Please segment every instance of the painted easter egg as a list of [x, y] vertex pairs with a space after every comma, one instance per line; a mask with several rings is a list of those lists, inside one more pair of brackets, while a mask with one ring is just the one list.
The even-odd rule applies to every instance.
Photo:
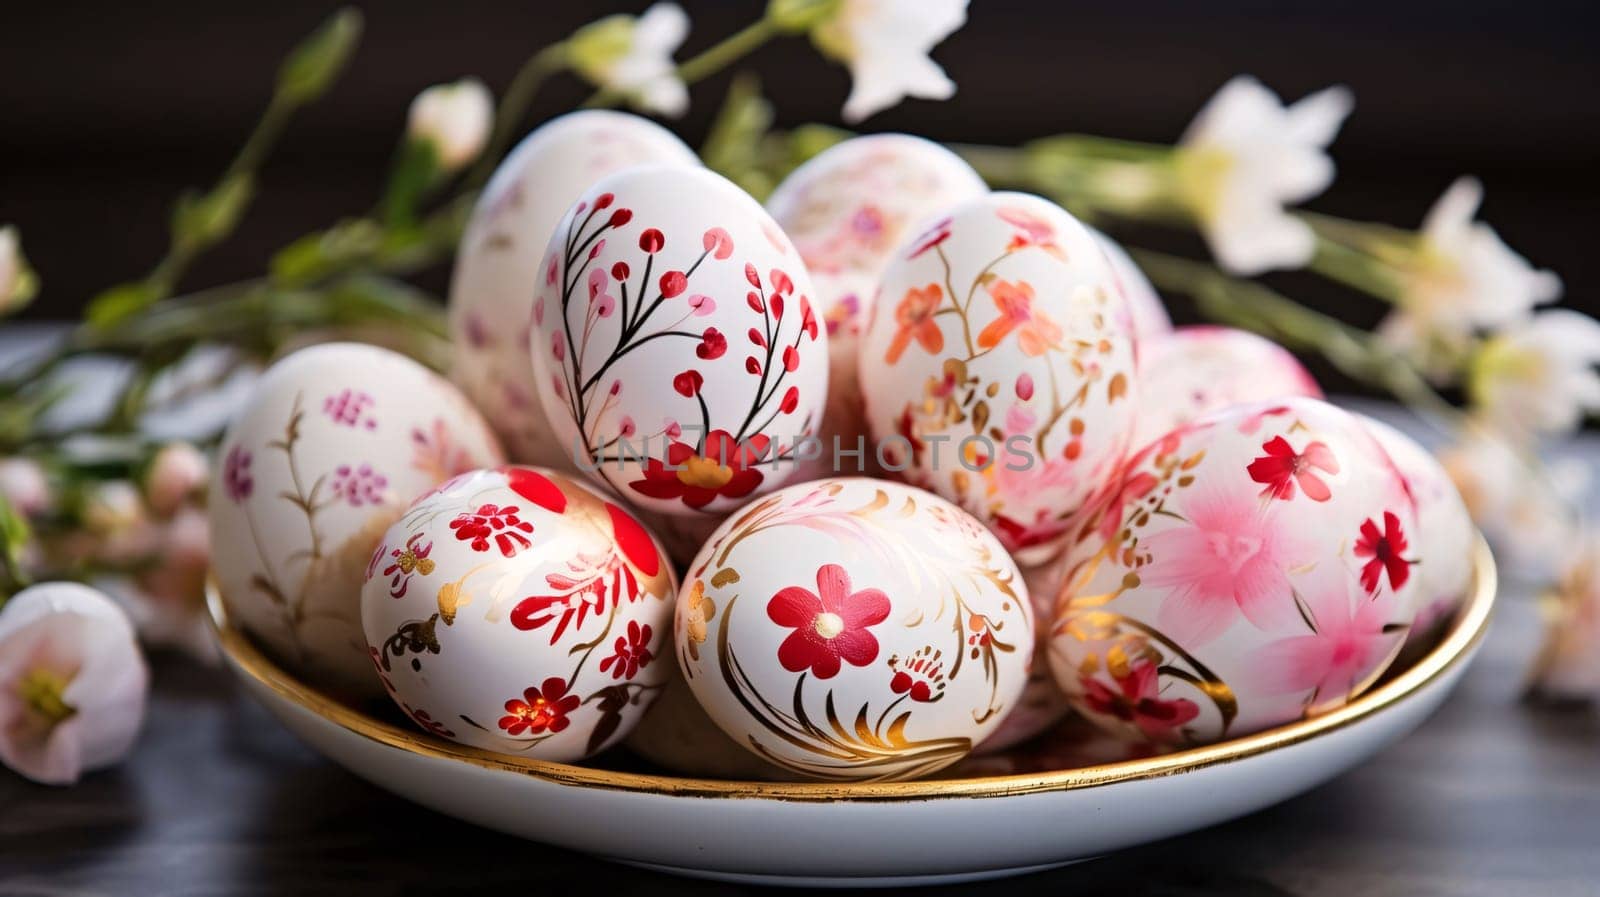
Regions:
[[569, 447], [553, 436], [541, 403], [529, 353], [529, 328], [539, 268], [555, 226], [585, 188], [602, 177], [636, 164], [655, 163], [698, 166], [696, 155], [673, 134], [644, 117], [607, 110], [585, 110], [557, 117], [534, 130], [505, 158], [481, 194], [460, 245], [450, 289], [449, 325], [454, 350], [450, 376], [486, 415], [502, 439], [510, 457], [519, 462], [572, 470]]
[[1125, 300], [1097, 240], [1067, 212], [1038, 197], [1015, 193], [994, 193], [962, 205], [901, 248], [883, 276], [882, 291], [861, 343], [862, 389], [868, 421], [884, 466], [960, 505], [987, 524], [1024, 565], [1051, 555], [1071, 515], [1124, 458], [1133, 434], [1135, 410], [1135, 346]]
[[755, 200], [729, 181], [705, 169], [657, 166], [630, 169], [597, 182], [568, 212], [552, 238], [537, 285], [532, 350], [545, 408], [555, 431], [585, 471], [646, 510], [677, 515], [723, 514], [793, 476], [798, 444], [816, 431], [827, 393], [827, 335], [811, 304], [812, 288], [803, 263], [784, 234]]
[[1429, 451], [1393, 426], [1366, 415], [1357, 415], [1378, 440], [1401, 474], [1417, 506], [1416, 553], [1428, 562], [1417, 566], [1418, 612], [1408, 637], [1408, 644], [1418, 644], [1434, 633], [1439, 625], [1451, 619], [1465, 600], [1473, 580], [1472, 557], [1477, 533], [1464, 501], [1442, 464]]
[[358, 596], [365, 566], [382, 534], [416, 496], [463, 471], [504, 461], [497, 441], [476, 409], [447, 381], [404, 356], [366, 344], [329, 343], [300, 350], [274, 364], [257, 383], [223, 439], [209, 499], [213, 570], [229, 615], [281, 663], [321, 688], [348, 696], [377, 695], [379, 687], [368, 660], [358, 612]]
[[1182, 327], [1165, 336], [1140, 342], [1140, 412], [1136, 427], [1135, 446], [1142, 446], [1178, 427], [1230, 405], [1291, 396], [1322, 397], [1322, 389], [1293, 355], [1277, 344], [1255, 334], [1226, 327], [1203, 325]]
[[671, 567], [651, 535], [625, 510], [563, 474], [544, 469], [512, 466], [465, 473], [419, 499], [387, 531], [372, 557], [359, 595], [370, 666], [392, 698], [417, 725], [438, 736], [493, 751], [559, 761], [584, 759], [626, 736], [671, 675], [670, 630], [675, 583]]
[[705, 712], [729, 737], [767, 762], [806, 777], [838, 781], [907, 779], [925, 775], [959, 760], [1000, 724], [1025, 686], [1034, 630], [1028, 595], [1016, 567], [992, 534], [965, 512], [932, 494], [901, 484], [864, 478], [841, 478], [792, 485], [731, 514], [693, 562], [679, 595], [674, 632], [680, 667]]
[[819, 438], [822, 451], [804, 466], [800, 479], [873, 470], [872, 453], [837, 457], [844, 462], [835, 466], [834, 442], [849, 450], [869, 434], [862, 414], [857, 360], [861, 325], [877, 291], [879, 278], [898, 247], [923, 221], [988, 191], [983, 181], [963, 159], [934, 142], [904, 134], [876, 134], [844, 140], [807, 161], [782, 181], [765, 204], [790, 237], [808, 269], [817, 293], [812, 299], [830, 335], [830, 393]]
[[1128, 325], [1140, 342], [1141, 352], [1148, 341], [1172, 332], [1173, 324], [1162, 300], [1143, 272], [1120, 244], [1099, 230], [1090, 228], [1106, 255], [1117, 282], [1128, 303]]
[[1054, 596], [1058, 593], [1062, 571], [1059, 564], [1049, 563], [1021, 569], [1037, 623], [1034, 655], [1031, 659], [1027, 683], [1022, 693], [1000, 724], [985, 740], [974, 748], [974, 755], [989, 754], [1007, 750], [1050, 729], [1070, 711], [1070, 706], [1054, 679], [1048, 664], [1048, 634]]
[[1365, 426], [1349, 413], [1312, 398], [1289, 398], [1274, 402], [1234, 406], [1174, 431], [1138, 452], [1096, 500], [1064, 557], [1065, 575], [1051, 630], [1050, 668], [1077, 710], [1121, 737], [1182, 745], [1206, 743], [1257, 731], [1339, 706], [1371, 686], [1395, 656], [1416, 613], [1417, 523], [1413, 500], [1394, 465]]

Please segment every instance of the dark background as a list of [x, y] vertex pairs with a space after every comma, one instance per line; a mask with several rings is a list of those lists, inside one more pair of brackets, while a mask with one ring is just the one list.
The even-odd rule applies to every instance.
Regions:
[[[1600, 69], [1586, 3], [1400, 1], [1286, 4], [1255, 0], [1129, 0], [1108, 4], [976, 1], [967, 25], [934, 54], [960, 86], [951, 103], [909, 102], [867, 121], [866, 130], [912, 130], [937, 138], [1005, 144], [1068, 130], [1170, 142], [1214, 89], [1236, 72], [1252, 72], [1288, 99], [1339, 81], [1356, 90], [1357, 110], [1333, 148], [1341, 176], [1315, 209], [1412, 227], [1457, 174], [1476, 173], [1488, 186], [1484, 214], [1516, 250], [1564, 276], [1568, 303], [1600, 313], [1593, 221], [1600, 125], [1592, 95]], [[0, 222], [16, 223], [46, 290], [30, 318], [71, 317], [99, 287], [143, 274], [163, 250], [170, 199], [185, 185], [210, 184], [259, 115], [281, 54], [335, 6], [308, 0], [231, 4], [191, 1], [96, 6], [69, 2], [6, 4], [0, 17]], [[265, 171], [258, 200], [239, 236], [204, 259], [183, 286], [194, 287], [258, 273], [273, 249], [308, 230], [369, 208], [381, 186], [410, 98], [423, 86], [475, 73], [498, 92], [528, 53], [604, 12], [642, 9], [643, 3], [393, 2], [367, 5], [367, 33], [358, 57], [330, 95], [300, 116]], [[798, 39], [763, 50], [753, 61], [786, 126], [809, 121], [834, 122], [848, 88], [848, 75]], [[685, 56], [759, 14], [760, 4], [684, 0], [694, 22]], [[1364, 325], [1382, 311], [1375, 303], [1301, 275], [1277, 275], [1276, 284]], [[674, 127], [697, 144], [727, 85], [721, 76], [694, 89], [692, 112]], [[589, 91], [568, 77], [545, 90], [529, 123], [571, 107]], [[1120, 236], [1198, 250], [1185, 234], [1121, 232]], [[445, 271], [423, 279], [442, 293]]]

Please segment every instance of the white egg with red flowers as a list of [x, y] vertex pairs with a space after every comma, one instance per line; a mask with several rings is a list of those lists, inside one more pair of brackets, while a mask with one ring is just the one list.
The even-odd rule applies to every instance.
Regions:
[[532, 352], [548, 417], [584, 469], [645, 510], [682, 516], [725, 513], [755, 495], [770, 491], [795, 474], [795, 457], [820, 423], [828, 386], [827, 335], [812, 307], [810, 278], [789, 240], [756, 201], [727, 179], [704, 169], [654, 166], [629, 169], [594, 184], [558, 225], [536, 284]]
[[371, 665], [393, 699], [416, 724], [435, 735], [489, 750], [559, 761], [574, 761], [594, 754], [627, 735], [669, 679], [672, 661], [668, 653], [675, 582], [670, 564], [651, 535], [624, 509], [562, 474], [545, 469], [513, 466], [465, 473], [419, 499], [390, 527], [372, 556], [361, 592], [361, 612]]
[[1036, 196], [1000, 192], [963, 204], [903, 246], [884, 274], [879, 298], [861, 342], [862, 389], [868, 422], [886, 467], [962, 506], [989, 526], [1022, 563], [1034, 563], [1052, 554], [1069, 517], [1122, 460], [1132, 438], [1135, 410], [1135, 343], [1126, 300], [1095, 237], [1066, 211]]
[[1465, 600], [1472, 583], [1472, 555], [1476, 537], [1473, 522], [1459, 491], [1440, 461], [1414, 439], [1390, 425], [1367, 415], [1357, 415], [1373, 434], [1400, 472], [1417, 506], [1417, 530], [1414, 540], [1416, 553], [1428, 561], [1416, 567], [1418, 595], [1417, 613], [1407, 644], [1420, 644], [1434, 633], [1440, 623], [1450, 620]]
[[533, 373], [529, 344], [534, 288], [551, 234], [567, 210], [592, 182], [629, 166], [651, 163], [699, 166], [697, 156], [671, 132], [641, 116], [606, 110], [584, 110], [556, 117], [531, 132], [502, 160], [476, 204], [459, 249], [450, 288], [449, 320], [453, 351], [450, 376], [488, 417], [514, 461], [572, 470], [571, 447], [555, 437], [537, 395], [541, 388]]
[[1027, 591], [1011, 558], [982, 524], [949, 502], [914, 487], [868, 478], [838, 478], [792, 485], [736, 511], [719, 527], [690, 567], [677, 602], [675, 640], [680, 668], [704, 711], [730, 738], [766, 761], [803, 777], [840, 781], [911, 779], [959, 761], [1002, 722], [1026, 684], [1035, 631]]
[[208, 501], [213, 572], [228, 614], [280, 663], [319, 688], [347, 697], [375, 696], [381, 690], [367, 657], [357, 604], [363, 570], [383, 532], [415, 497], [462, 471], [504, 462], [498, 443], [480, 414], [451, 383], [404, 356], [369, 344], [329, 343], [302, 349], [274, 363], [257, 382], [222, 441]]
[[1138, 448], [1184, 424], [1231, 405], [1291, 396], [1322, 398], [1322, 390], [1293, 354], [1278, 344], [1250, 332], [1219, 326], [1187, 326], [1140, 343], [1140, 411], [1134, 445]]
[[869, 434], [862, 414], [858, 370], [858, 346], [862, 324], [877, 292], [880, 275], [904, 240], [921, 224], [961, 202], [984, 195], [988, 189], [981, 177], [960, 157], [937, 143], [905, 134], [874, 134], [847, 139], [825, 150], [792, 171], [771, 194], [765, 205], [793, 242], [804, 261], [817, 291], [813, 302], [828, 331], [830, 350], [830, 393], [819, 438], [824, 451], [801, 471], [800, 479], [875, 469], [868, 451], [862, 464], [834, 467], [833, 443], [849, 449]]
[[1416, 612], [1417, 588], [1416, 513], [1402, 477], [1367, 428], [1353, 415], [1315, 399], [1289, 398], [1228, 408], [1178, 429], [1139, 451], [1081, 519], [1063, 561], [1065, 575], [1051, 630], [1050, 668], [1078, 711], [1122, 738], [1180, 745], [1203, 744], [1264, 729], [1342, 705], [1372, 685], [1398, 652]]

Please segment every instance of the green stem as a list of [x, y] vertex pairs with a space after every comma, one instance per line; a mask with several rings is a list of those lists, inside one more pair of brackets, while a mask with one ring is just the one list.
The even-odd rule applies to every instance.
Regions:
[[568, 64], [567, 46], [564, 41], [544, 48], [525, 61], [507, 88], [496, 110], [492, 135], [464, 182], [466, 190], [474, 191], [486, 183], [517, 133], [534, 96], [549, 77], [565, 69]]
[[1315, 254], [1307, 268], [1332, 280], [1393, 304], [1398, 304], [1402, 298], [1402, 286], [1389, 266], [1368, 254], [1319, 236], [1317, 240]]
[[[679, 65], [676, 74], [686, 85], [695, 83], [716, 73], [762, 46], [782, 33], [774, 23], [763, 17]], [[583, 103], [584, 108], [599, 108], [613, 106], [627, 98], [620, 93], [609, 89], [600, 89]]]
[[1461, 412], [1440, 396], [1404, 356], [1388, 348], [1375, 335], [1306, 307], [1258, 283], [1231, 278], [1210, 265], [1159, 252], [1129, 247], [1129, 254], [1158, 288], [1193, 296], [1205, 316], [1265, 335], [1295, 350], [1318, 352], [1345, 375], [1387, 390], [1408, 405], [1457, 427], [1464, 421]]

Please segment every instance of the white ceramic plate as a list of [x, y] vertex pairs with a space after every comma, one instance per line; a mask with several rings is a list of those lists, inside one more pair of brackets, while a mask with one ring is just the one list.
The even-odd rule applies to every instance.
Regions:
[[1325, 715], [1220, 744], [1151, 758], [1030, 774], [878, 784], [765, 783], [683, 778], [511, 758], [457, 745], [352, 709], [295, 680], [262, 655], [223, 615], [219, 601], [211, 609], [225, 656], [253, 694], [303, 740], [335, 762], [383, 788], [466, 822], [619, 861], [687, 875], [768, 884], [827, 886], [905, 885], [1001, 877], [1062, 865], [1234, 819], [1309, 790], [1362, 762], [1415, 727], [1441, 704], [1467, 667], [1487, 627], [1495, 596], [1495, 568], [1481, 541], [1475, 549], [1475, 588], [1454, 623], [1430, 652], [1359, 699]]

